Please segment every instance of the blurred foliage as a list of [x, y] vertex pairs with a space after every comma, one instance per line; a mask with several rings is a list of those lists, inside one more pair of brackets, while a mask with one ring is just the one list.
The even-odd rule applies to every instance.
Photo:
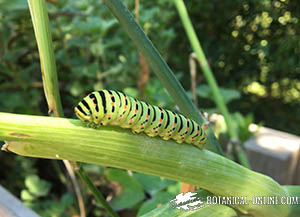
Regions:
[[[300, 120], [300, 112], [299, 108], [300, 102], [300, 42], [299, 38], [300, 32], [299, 24], [300, 20], [300, 10], [296, 1], [284, 0], [225, 1], [221, 2], [216, 0], [208, 1], [200, 0], [196, 2], [186, 2], [187, 7], [196, 31], [219, 85], [223, 87], [238, 89], [242, 95], [241, 100], [236, 100], [229, 105], [230, 111], [239, 111], [243, 114], [254, 113], [255, 122], [264, 121], [266, 126], [300, 135], [300, 130], [297, 126]], [[188, 57], [192, 50], [186, 37], [182, 34], [177, 36], [172, 43], [172, 51], [176, 48], [182, 55], [175, 51], [177, 55], [171, 60], [173, 68], [188, 72]], [[172, 26], [176, 32], [182, 32], [183, 28], [181, 22], [174, 22]], [[201, 107], [213, 106], [211, 102], [201, 102]], [[184, 79], [184, 85], [189, 86], [189, 79]], [[198, 76], [198, 83], [203, 81], [203, 76]]]
[[[231, 101], [236, 99], [240, 99], [241, 95], [239, 91], [232, 89], [224, 88], [220, 87], [219, 90], [221, 95], [224, 100], [224, 103], [227, 104]], [[196, 90], [198, 96], [202, 97], [200, 98], [205, 98], [213, 102], [214, 102], [213, 93], [211, 89], [208, 85], [204, 84], [205, 85], [199, 85]], [[218, 109], [216, 108], [212, 108], [214, 109], [206, 109], [206, 111], [208, 111], [210, 113], [218, 112]]]
[[127, 173], [127, 172], [112, 168], [107, 170], [107, 178], [110, 182], [115, 183], [114, 189], [116, 190], [115, 195], [115, 196], [111, 202], [111, 206], [116, 210], [118, 210], [133, 207], [131, 206], [135, 205], [143, 199], [144, 195], [142, 187], [138, 181], [132, 176]]
[[40, 213], [40, 215], [45, 217], [50, 216], [48, 217], [55, 216], [69, 216], [64, 214], [67, 208], [71, 206], [74, 200], [73, 195], [68, 193], [63, 194], [59, 201], [49, 200], [43, 200], [42, 197], [48, 196], [51, 186], [51, 184], [47, 181], [41, 179], [36, 175], [28, 175], [25, 179], [25, 183], [26, 189], [21, 190], [21, 198], [28, 207], [30, 207]]
[[[297, 5], [297, 1], [285, 0], [256, 0], [210, 1], [199, 0], [185, 2], [204, 50], [218, 82], [222, 87], [221, 92], [232, 113], [241, 142], [249, 139], [248, 125], [252, 122], [263, 122], [267, 126], [300, 135], [299, 123], [300, 119], [300, 67], [299, 63], [300, 45], [300, 9]], [[139, 61], [138, 52], [129, 38], [101, 1], [97, 0], [74, 1], [68, 0], [59, 0], [54, 4], [48, 4], [49, 13], [58, 71], [60, 89], [64, 111], [67, 117], [74, 117], [73, 108], [76, 103], [89, 92], [102, 88], [121, 90], [133, 96], [140, 95], [137, 88], [139, 69]], [[26, 114], [47, 114], [47, 104], [43, 93], [38, 52], [27, 3], [23, 0], [0, 0], [0, 107], [2, 112], [10, 112]], [[72, 189], [69, 179], [63, 175], [64, 171], [62, 164], [54, 164], [47, 160], [31, 159], [0, 152], [0, 184], [22, 199], [26, 204], [36, 210], [43, 216], [70, 216], [79, 213], [73, 191], [68, 194], [66, 189]], [[121, 212], [128, 210], [135, 214], [141, 215], [167, 201], [179, 192], [180, 184], [172, 181], [147, 175], [85, 164], [85, 169], [105, 195], [111, 199], [111, 204]], [[188, 60], [192, 50], [172, 1], [167, 0], [140, 1], [139, 22], [176, 74], [186, 89], [190, 89], [189, 65]], [[152, 75], [145, 90], [145, 100], [149, 103], [174, 110], [174, 103], [157, 78]], [[202, 73], [198, 71], [197, 82], [197, 91], [200, 107], [206, 111], [217, 111], [209, 88], [205, 83]], [[102, 210], [97, 208], [89, 192], [83, 192], [89, 216], [105, 216]], [[226, 128], [222, 124], [216, 130], [220, 139], [226, 141]], [[133, 12], [135, 1], [124, 0], [128, 8]]]

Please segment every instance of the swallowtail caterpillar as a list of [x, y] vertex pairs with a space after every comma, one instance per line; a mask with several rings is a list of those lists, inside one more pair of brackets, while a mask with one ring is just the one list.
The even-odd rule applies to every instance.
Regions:
[[138, 133], [143, 132], [151, 137], [158, 136], [165, 140], [173, 139], [178, 143], [184, 142], [202, 148], [206, 141], [206, 133], [202, 126], [201, 126], [194, 121], [183, 116], [183, 115], [151, 105], [145, 102], [141, 101], [117, 91], [109, 90], [99, 90], [91, 93], [82, 100], [74, 109], [75, 113], [79, 119], [85, 123], [90, 127], [96, 128], [102, 125], [116, 125], [125, 128], [131, 128], [134, 133]]

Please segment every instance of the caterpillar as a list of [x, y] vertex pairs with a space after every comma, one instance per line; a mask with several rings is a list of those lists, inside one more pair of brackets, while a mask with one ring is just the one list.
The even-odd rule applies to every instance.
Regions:
[[194, 121], [172, 111], [163, 109], [159, 107], [151, 105], [147, 103], [126, 95], [121, 92], [110, 90], [99, 90], [91, 93], [84, 98], [74, 109], [76, 116], [90, 127], [96, 128], [101, 126], [110, 125], [116, 125], [125, 128], [131, 128], [134, 133], [138, 133], [143, 132], [151, 137], [158, 136], [165, 140], [173, 139], [178, 143], [184, 142], [202, 148], [206, 141], [206, 134], [204, 129]]

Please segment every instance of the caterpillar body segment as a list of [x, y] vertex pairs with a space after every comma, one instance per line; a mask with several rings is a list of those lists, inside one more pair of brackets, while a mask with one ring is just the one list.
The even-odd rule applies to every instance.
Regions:
[[82, 100], [74, 109], [75, 113], [80, 120], [84, 122], [90, 127], [98, 128], [102, 125], [116, 125], [125, 128], [131, 128], [134, 133], [139, 133], [143, 132], [151, 137], [158, 136], [165, 140], [173, 139], [178, 143], [184, 142], [202, 148], [206, 141], [206, 134], [204, 129], [194, 121], [183, 116], [183, 115], [151, 105], [147, 103], [126, 95], [121, 92], [110, 90], [99, 90], [91, 93]]

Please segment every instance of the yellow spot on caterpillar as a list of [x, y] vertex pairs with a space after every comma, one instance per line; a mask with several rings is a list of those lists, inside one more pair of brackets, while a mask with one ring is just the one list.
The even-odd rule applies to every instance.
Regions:
[[114, 106], [115, 102], [111, 102], [111, 105]]

